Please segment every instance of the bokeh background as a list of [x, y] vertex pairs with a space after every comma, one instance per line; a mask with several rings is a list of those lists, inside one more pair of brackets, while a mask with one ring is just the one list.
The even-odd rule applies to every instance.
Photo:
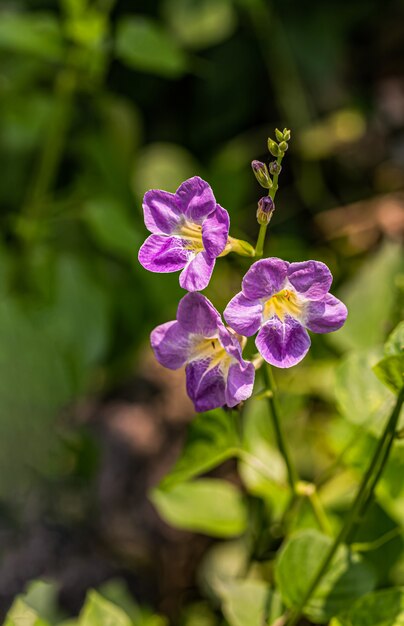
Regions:
[[[0, 7], [0, 407], [0, 608], [2, 615], [30, 580], [47, 577], [57, 581], [59, 607], [67, 614], [78, 613], [87, 590], [120, 577], [138, 601], [187, 624], [187, 607], [201, 597], [194, 575], [211, 539], [171, 529], [158, 517], [146, 495], [177, 457], [194, 410], [185, 396], [183, 374], [162, 371], [149, 352], [148, 337], [153, 326], [173, 318], [181, 292], [177, 275], [149, 275], [137, 262], [137, 251], [146, 236], [141, 209], [142, 194], [151, 187], [174, 191], [183, 180], [198, 173], [212, 185], [217, 199], [231, 214], [231, 234], [254, 242], [258, 232], [254, 214], [261, 191], [250, 170], [251, 159], [269, 160], [265, 143], [276, 127], [292, 129], [266, 252], [292, 261], [314, 258], [327, 262], [334, 274], [334, 290], [349, 306], [350, 318], [344, 330], [332, 337], [314, 337], [311, 355], [293, 371], [279, 373], [280, 388], [285, 390], [285, 423], [295, 441], [302, 476], [311, 479], [337, 456], [357, 427], [377, 423], [391, 401], [370, 373], [363, 379], [370, 357], [402, 317], [402, 238], [404, 230], [404, 4], [401, 0], [303, 1], [257, 0], [2, 0]], [[220, 310], [237, 290], [247, 262], [231, 255], [218, 262], [214, 278], [206, 293]], [[385, 489], [385, 510], [374, 515], [373, 524], [391, 528], [391, 516], [403, 514], [403, 454], [394, 456]], [[229, 461], [218, 473], [235, 481], [235, 466]], [[328, 489], [343, 498], [348, 479]], [[404, 566], [397, 561], [394, 581], [404, 581]], [[403, 543], [396, 536], [392, 550], [398, 560]], [[337, 411], [348, 418], [338, 422]]]

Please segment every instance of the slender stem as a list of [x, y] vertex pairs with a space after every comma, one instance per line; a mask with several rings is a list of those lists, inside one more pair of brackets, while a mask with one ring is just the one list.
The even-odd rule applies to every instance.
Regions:
[[[357, 519], [358, 514], [361, 510], [365, 501], [372, 495], [375, 488], [387, 461], [391, 446], [387, 446], [386, 451], [388, 453], [381, 456], [386, 444], [393, 432], [393, 439], [404, 398], [404, 386], [398, 396], [396, 404], [392, 412], [385, 428], [376, 448], [367, 470], [364, 475], [352, 506], [343, 526], [335, 539], [319, 569], [303, 598], [296, 609], [292, 612], [287, 622], [287, 626], [295, 626], [301, 617], [303, 609], [319, 585], [339, 547], [346, 539]], [[378, 464], [382, 458], [382, 464]], [[372, 492], [368, 491], [371, 486]]]
[[328, 518], [319, 497], [316, 489], [315, 488], [308, 494], [308, 500], [312, 508], [313, 513], [322, 532], [328, 535], [332, 535], [332, 529]]
[[288, 480], [293, 493], [296, 494], [297, 490], [297, 486], [299, 479], [297, 472], [291, 459], [284, 435], [281, 426], [279, 415], [279, 409], [276, 394], [276, 388], [271, 367], [269, 364], [265, 363], [262, 369], [266, 386], [272, 393], [268, 395], [267, 399], [271, 416], [278, 447], [286, 465], [288, 476]]
[[28, 193], [26, 201], [22, 210], [25, 215], [36, 218], [43, 213], [44, 202], [52, 186], [58, 170], [62, 155], [64, 143], [70, 120], [72, 100], [76, 84], [76, 76], [74, 70], [70, 68], [64, 68], [56, 78], [54, 91], [55, 95], [54, 107], [49, 122], [47, 132]]

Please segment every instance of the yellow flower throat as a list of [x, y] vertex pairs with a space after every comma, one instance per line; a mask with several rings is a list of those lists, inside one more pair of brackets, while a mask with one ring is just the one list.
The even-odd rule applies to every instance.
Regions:
[[301, 305], [298, 301], [297, 295], [292, 290], [284, 289], [271, 297], [264, 303], [263, 314], [265, 321], [275, 315], [282, 321], [283, 321], [286, 315], [290, 315], [292, 317], [298, 317], [301, 312]]
[[198, 252], [204, 250], [202, 238], [202, 226], [198, 224], [191, 222], [185, 221], [179, 230], [179, 235], [185, 239], [186, 239], [186, 248], [193, 251]]

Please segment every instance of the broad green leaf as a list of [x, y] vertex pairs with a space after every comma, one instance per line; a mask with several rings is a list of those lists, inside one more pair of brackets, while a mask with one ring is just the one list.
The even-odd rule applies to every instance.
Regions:
[[376, 376], [372, 368], [378, 360], [375, 354], [369, 353], [352, 352], [342, 360], [337, 370], [335, 387], [337, 403], [342, 414], [351, 423], [365, 426], [369, 430], [378, 433], [385, 421], [395, 402], [394, 396]]
[[386, 356], [399, 356], [404, 354], [404, 321], [399, 323], [389, 336], [384, 346], [384, 351]]
[[122, 609], [107, 600], [94, 591], [90, 591], [87, 596], [86, 601], [83, 607], [78, 620], [78, 626], [131, 626], [131, 620]]
[[404, 626], [404, 588], [394, 588], [379, 590], [368, 594], [358, 600], [349, 611], [332, 620], [329, 626]]
[[204, 594], [211, 599], [214, 604], [220, 603], [223, 583], [242, 577], [245, 573], [249, 557], [249, 547], [244, 538], [220, 543], [215, 543], [208, 551], [205, 555], [198, 569], [198, 580]]
[[380, 361], [373, 367], [373, 371], [384, 384], [395, 393], [399, 393], [404, 384], [404, 355], [399, 356], [390, 356], [386, 357]]
[[234, 580], [223, 581], [219, 586], [219, 593], [222, 600], [222, 610], [225, 617], [230, 626], [261, 626], [265, 623], [272, 624], [274, 620], [282, 615], [282, 604], [281, 599], [278, 593], [270, 588], [268, 583], [254, 579], [248, 580], [232, 579]]
[[166, 77], [175, 78], [183, 74], [187, 67], [187, 58], [175, 40], [159, 23], [145, 17], [138, 16], [136, 17], [124, 17], [120, 19], [117, 26], [116, 43], [116, 54], [122, 61], [134, 69], [158, 74]]
[[[375, 585], [375, 575], [372, 568], [359, 556], [355, 554], [351, 554], [346, 546], [341, 545], [322, 581], [304, 609], [304, 614], [315, 622], [324, 623], [337, 614], [346, 609], [358, 598], [368, 592], [372, 591]], [[279, 553], [276, 564], [275, 574], [279, 590], [285, 603], [289, 607], [296, 607], [303, 598], [310, 582], [314, 577], [332, 543], [331, 538], [313, 530], [308, 530], [295, 534], [288, 540]]]
[[167, 522], [175, 527], [187, 530], [199, 532], [217, 537], [230, 537], [239, 535], [246, 529], [247, 521], [247, 513], [244, 501], [238, 489], [227, 481], [215, 479], [201, 479], [194, 482], [178, 484], [169, 489], [155, 489], [151, 494], [151, 499], [162, 518]]
[[359, 349], [372, 348], [384, 342], [385, 336], [385, 330], [389, 323], [395, 300], [395, 279], [403, 269], [403, 260], [402, 249], [400, 245], [386, 242], [375, 255], [366, 261], [348, 285], [340, 292], [339, 296], [348, 308], [348, 318], [343, 327], [336, 333], [330, 334], [330, 340], [343, 349]]
[[98, 588], [98, 593], [110, 602], [122, 609], [129, 617], [132, 623], [138, 626], [166, 626], [167, 622], [166, 617], [154, 613], [145, 607], [139, 606], [130, 593], [125, 582], [119, 579], [113, 579], [108, 581]]
[[236, 25], [236, 14], [231, 0], [166, 0], [164, 7], [165, 14], [172, 30], [180, 42], [192, 49], [199, 49], [220, 43], [231, 35]]
[[4, 624], [4, 626], [49, 626], [49, 623], [44, 620], [38, 615], [36, 611], [26, 604], [21, 598], [17, 598], [14, 602], [6, 617]]
[[164, 488], [168, 488], [177, 483], [186, 481], [213, 468], [229, 458], [236, 455], [239, 446], [239, 442], [235, 426], [235, 417], [233, 412], [226, 412], [222, 410], [217, 410], [202, 414], [198, 414], [189, 426], [187, 440], [180, 456], [170, 473], [164, 478], [160, 486]]
[[178, 145], [169, 143], [153, 143], [146, 146], [138, 155], [136, 163], [136, 167], [133, 174], [133, 188], [137, 196], [142, 197], [145, 192], [152, 188], [164, 189], [171, 192], [175, 192], [179, 185], [186, 179], [200, 172], [200, 167], [190, 152]]
[[37, 56], [52, 61], [57, 61], [61, 59], [63, 54], [63, 44], [61, 30], [59, 25], [53, 15], [42, 13], [10, 13], [0, 12], [0, 49], [4, 49], [9, 51]]
[[60, 614], [57, 603], [58, 593], [58, 585], [54, 582], [49, 582], [41, 580], [33, 580], [28, 586], [23, 598], [26, 605], [36, 611], [39, 616], [53, 624], [57, 622], [60, 616]]
[[138, 250], [143, 240], [135, 228], [133, 223], [127, 215], [123, 207], [117, 202], [111, 199], [104, 198], [90, 200], [84, 208], [83, 217], [97, 243], [104, 249], [128, 260], [135, 262]]

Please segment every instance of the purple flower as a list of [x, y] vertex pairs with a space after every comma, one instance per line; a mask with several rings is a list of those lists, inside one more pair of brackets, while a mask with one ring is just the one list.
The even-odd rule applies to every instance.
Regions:
[[183, 297], [179, 304], [177, 312], [177, 320], [165, 323], [154, 329], [151, 334], [151, 344], [157, 360], [164, 366], [170, 369], [177, 369], [186, 364], [186, 380], [187, 392], [194, 404], [197, 411], [205, 411], [225, 405], [233, 407], [250, 396], [252, 392], [255, 373], [253, 364], [244, 360], [239, 339], [234, 333], [225, 327], [218, 312], [206, 297], [198, 293], [189, 293]]
[[306, 354], [310, 346], [310, 339], [306, 329], [316, 333], [325, 333], [338, 330], [345, 322], [347, 315], [347, 309], [341, 301], [328, 293], [332, 280], [331, 272], [325, 264], [312, 260], [303, 262], [289, 263], [278, 258], [267, 258], [254, 263], [243, 278], [241, 291], [228, 304], [224, 314], [227, 323], [240, 334], [251, 336], [257, 332], [256, 345], [263, 358], [268, 362], [280, 368], [290, 367], [298, 363]]
[[180, 275], [180, 286], [189, 291], [200, 291], [208, 285], [217, 258], [223, 251], [227, 242], [229, 230], [229, 214], [216, 201], [210, 186], [200, 178], [196, 176], [182, 183], [175, 194], [159, 190], [150, 190], [145, 194], [143, 205], [145, 225], [151, 233], [140, 249], [138, 258], [142, 266], [148, 270], [161, 273], [183, 270]]

